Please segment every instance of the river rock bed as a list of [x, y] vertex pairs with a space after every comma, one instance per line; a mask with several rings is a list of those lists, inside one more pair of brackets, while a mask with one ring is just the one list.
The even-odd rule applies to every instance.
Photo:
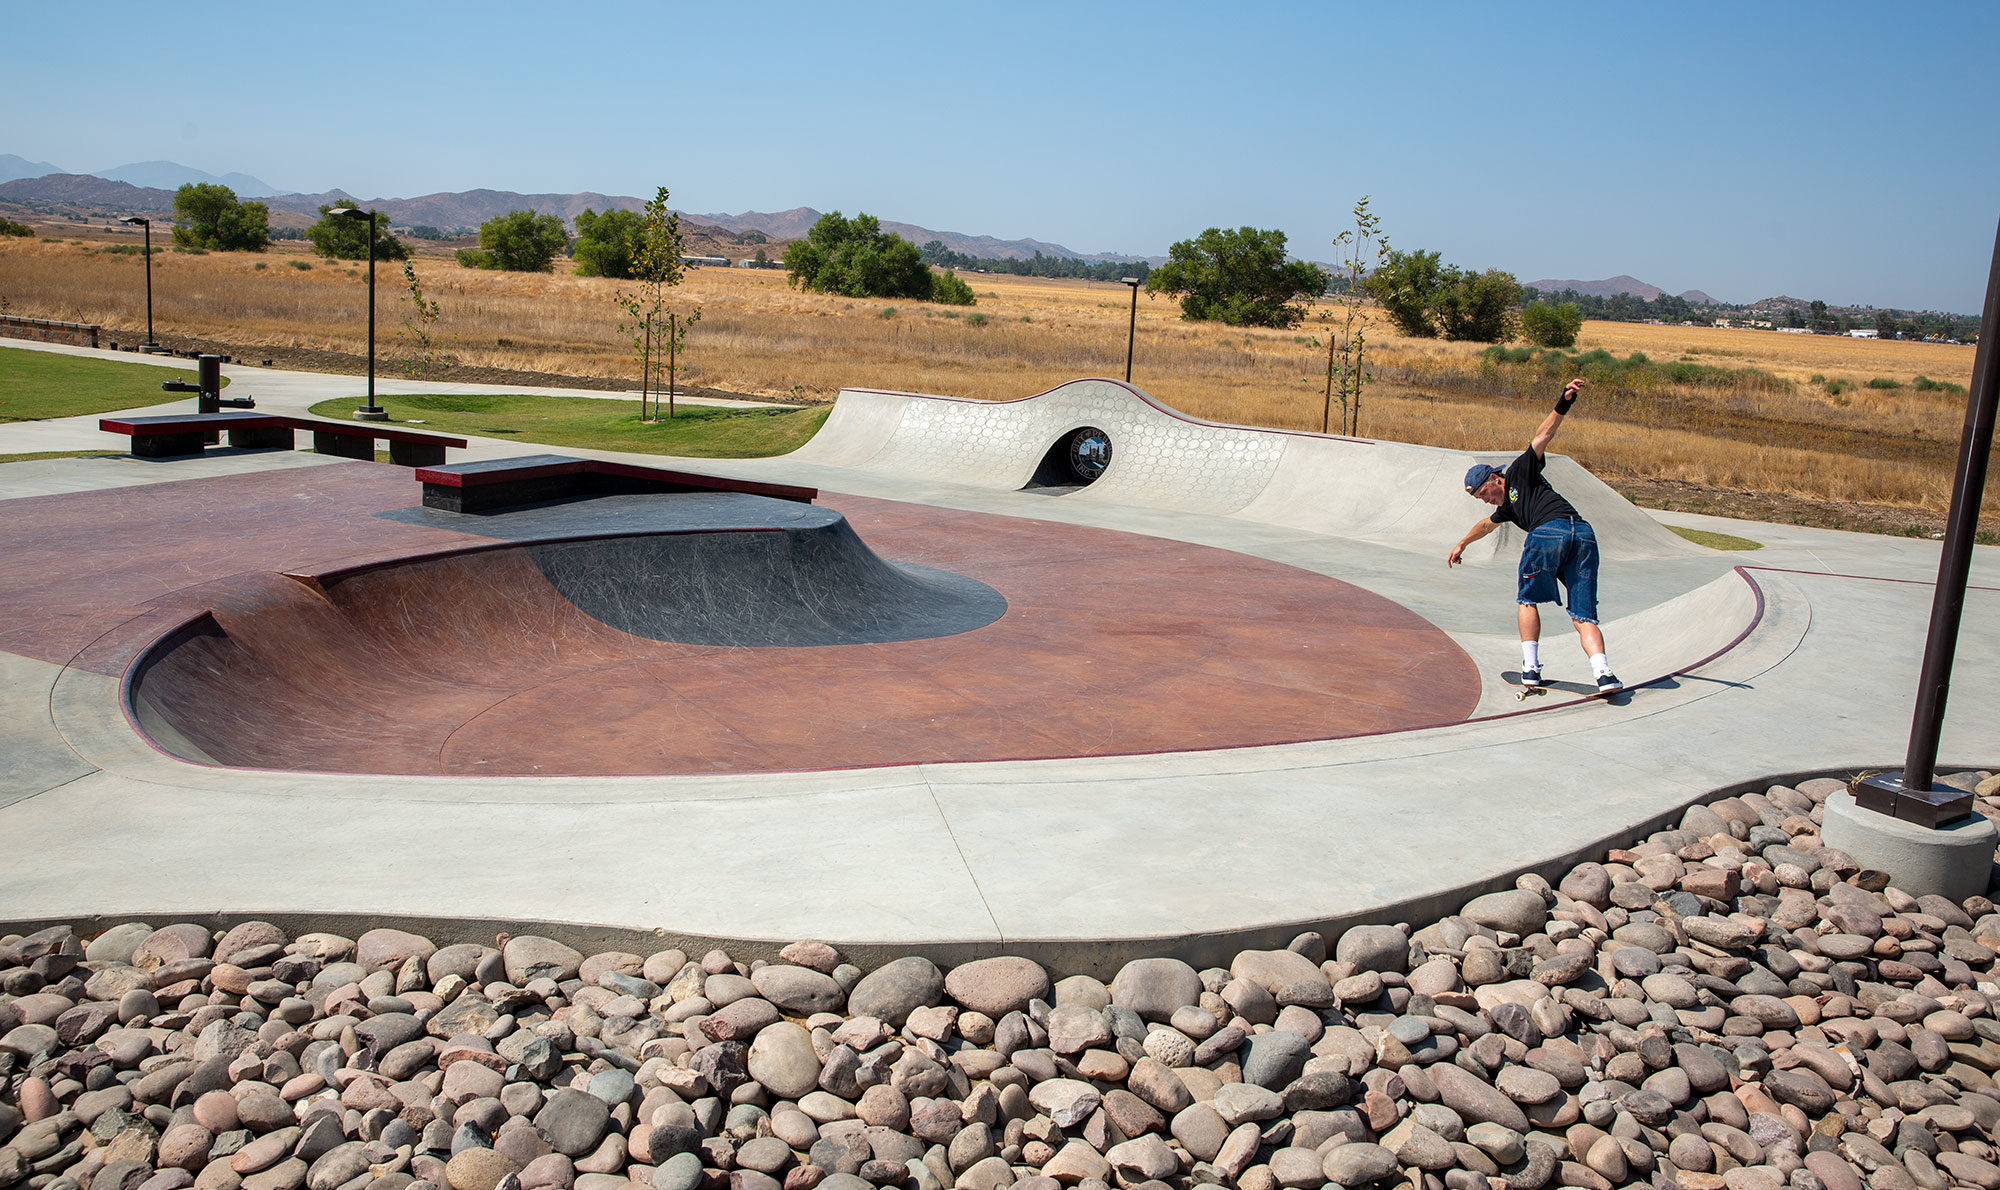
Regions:
[[[85, 939], [62, 926], [0, 943], [0, 1190], [856, 1190], [982, 1190], [1227, 1185], [1247, 1190], [1400, 1183], [1427, 1190], [1497, 1190], [1675, 1184], [1695, 1190], [1999, 1190], [2000, 914], [1991, 900], [1911, 896], [1819, 840], [1822, 801], [1843, 783], [1817, 779], [1688, 808], [1677, 826], [1573, 869], [1554, 886], [1532, 874], [1436, 923], [1357, 925], [1331, 940], [1303, 933], [1286, 950], [1238, 952], [1226, 970], [1155, 957], [1130, 961], [1107, 983], [1003, 955], [942, 969], [913, 955], [864, 973], [820, 941], [786, 945], [776, 962], [739, 963], [722, 951], [585, 954], [537, 935], [445, 944], [398, 930], [288, 936], [273, 925], [122, 924]], [[1945, 779], [1975, 791], [1980, 812], [2000, 817], [2000, 781], [1980, 772]]]

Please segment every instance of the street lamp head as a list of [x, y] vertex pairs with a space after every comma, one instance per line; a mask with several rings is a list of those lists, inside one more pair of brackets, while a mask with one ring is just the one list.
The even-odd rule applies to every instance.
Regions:
[[143, 226], [150, 226], [150, 218], [135, 216], [127, 216], [122, 218], [118, 221], [128, 225]]
[[1121, 277], [1120, 282], [1136, 289], [1141, 283], [1140, 278], [1130, 277]]
[[350, 207], [336, 207], [328, 210], [327, 215], [365, 221], [372, 219], [372, 212]]

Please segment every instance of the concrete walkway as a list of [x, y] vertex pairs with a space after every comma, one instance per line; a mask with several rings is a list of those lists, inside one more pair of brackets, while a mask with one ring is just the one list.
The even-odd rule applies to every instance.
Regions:
[[[115, 677], [0, 653], [0, 824], [10, 862], [0, 869], [0, 921], [254, 916], [361, 929], [366, 922], [421, 923], [442, 940], [528, 923], [580, 943], [729, 939], [739, 959], [802, 936], [832, 939], [860, 961], [919, 949], [943, 961], [996, 952], [1030, 953], [1059, 971], [1108, 973], [1135, 954], [1177, 954], [1205, 964], [1247, 945], [1280, 945], [1302, 929], [1425, 918], [1528, 870], [1549, 871], [1629, 837], [1710, 793], [1835, 769], [1901, 767], [1939, 549], [1934, 543], [1661, 513], [1658, 520], [1734, 533], [1766, 544], [1753, 554], [1704, 552], [1616, 563], [1602, 591], [1613, 660], [1629, 682], [1660, 678], [1621, 706], [1549, 697], [1523, 715], [1494, 678], [1474, 720], [1450, 727], [1328, 742], [1160, 755], [729, 776], [469, 779], [260, 772], [190, 765], [156, 751], [125, 721]], [[1427, 552], [1217, 515], [995, 490], [789, 459], [674, 462], [689, 469], [814, 485], [824, 490], [1117, 530], [1213, 545], [1338, 577], [1406, 605], [1451, 634], [1489, 676], [1519, 663], [1511, 628], [1512, 558], [1446, 570], [1444, 540]], [[1941, 752], [1950, 767], [1994, 767], [2000, 752], [2000, 551], [1979, 550]], [[203, 460], [74, 459], [0, 466], [0, 499], [319, 463], [311, 454], [216, 451]], [[0, 427], [0, 451], [120, 448], [89, 419]], [[355, 380], [252, 371], [236, 383], [278, 408], [354, 391]], [[1553, 677], [1588, 676], [1573, 643], [1550, 630], [1543, 647]], [[466, 458], [524, 454], [523, 444], [476, 440]], [[1337, 643], [1339, 624], [1301, 624], [1300, 633]]]

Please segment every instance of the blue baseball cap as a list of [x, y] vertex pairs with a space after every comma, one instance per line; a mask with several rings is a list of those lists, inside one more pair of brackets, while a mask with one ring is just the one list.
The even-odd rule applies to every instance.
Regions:
[[1483, 463], [1472, 465], [1466, 474], [1464, 486], [1468, 492], [1474, 491], [1484, 483], [1489, 477], [1501, 473], [1502, 469]]

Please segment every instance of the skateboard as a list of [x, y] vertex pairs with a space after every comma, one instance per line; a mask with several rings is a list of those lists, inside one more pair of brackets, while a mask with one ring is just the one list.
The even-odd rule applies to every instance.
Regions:
[[1560, 680], [1545, 679], [1542, 686], [1532, 687], [1522, 685], [1521, 672], [1509, 670], [1502, 673], [1503, 680], [1511, 686], [1517, 687], [1516, 700], [1521, 701], [1546, 694], [1552, 690], [1572, 695], [1580, 701], [1599, 699], [1611, 700], [1630, 693], [1630, 686], [1611, 691], [1599, 691], [1594, 684]]

